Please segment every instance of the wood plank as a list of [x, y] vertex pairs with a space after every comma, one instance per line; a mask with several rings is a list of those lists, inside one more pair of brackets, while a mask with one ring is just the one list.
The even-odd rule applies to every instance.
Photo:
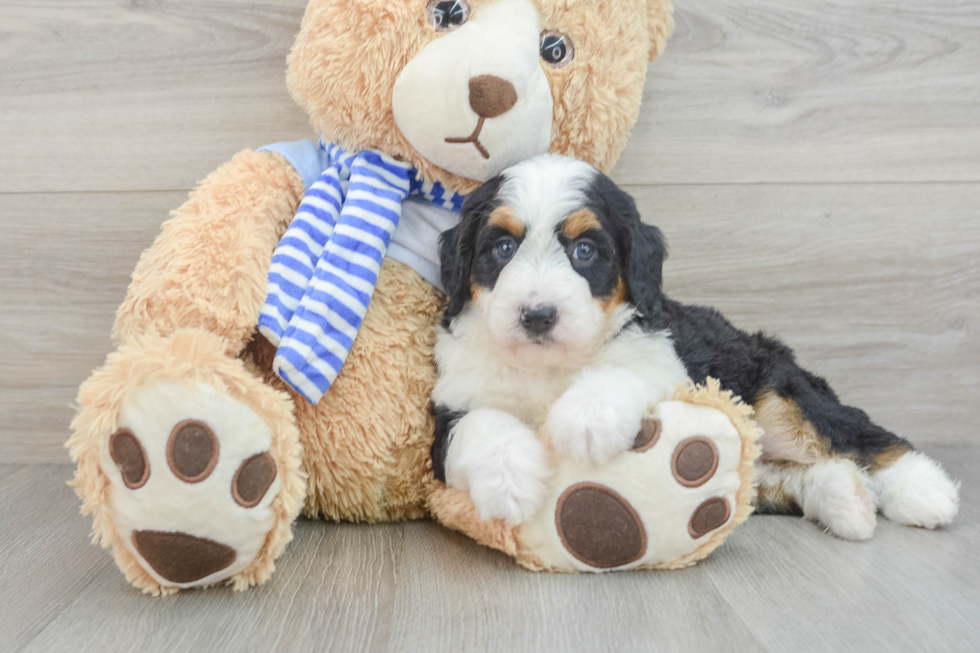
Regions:
[[[943, 0], [927, 4], [904, 0], [864, 0], [860, 3], [775, 0], [747, 0], [736, 5], [718, 0], [690, 0], [678, 3], [676, 32], [664, 57], [652, 65], [642, 116], [615, 176], [625, 183], [819, 182], [980, 180], [980, 8], [967, 0]], [[187, 189], [238, 150], [279, 140], [311, 137], [307, 118], [291, 101], [285, 89], [283, 62], [299, 25], [305, 0], [124, 3], [113, 0], [19, 2], [0, 6], [0, 85], [5, 89], [0, 98], [0, 192]]]
[[980, 181], [980, 5], [969, 0], [942, 0], [926, 3], [909, 0], [751, 0], [734, 3], [721, 0], [683, 0], [676, 3], [676, 29], [663, 56], [650, 69], [641, 117], [615, 175], [619, 181], [633, 183]]
[[[506, 558], [431, 522], [373, 526], [300, 521], [295, 529], [297, 535], [269, 583], [240, 595], [224, 588], [182, 593], [162, 600], [144, 596], [127, 586], [116, 568], [104, 569], [84, 588], [51, 594], [66, 604], [39, 634], [32, 631], [24, 652], [59, 650], [81, 641], [94, 650], [156, 650], [477, 651], [646, 651], [651, 641], [677, 642], [691, 651], [716, 650], [728, 643], [757, 651], [758, 645], [703, 573], [697, 570], [662, 575], [630, 574], [602, 578], [528, 573]], [[63, 552], [67, 559], [87, 544], [80, 538]], [[675, 600], [688, 591], [693, 602]], [[692, 627], [691, 616], [696, 614], [700, 627]], [[19, 642], [27, 637], [14, 630]]]
[[628, 573], [602, 576], [557, 574], [536, 574], [519, 569], [509, 558], [474, 545], [463, 536], [440, 529], [406, 528], [405, 550], [387, 650], [540, 652], [676, 650], [680, 651], [761, 650], [761, 645], [712, 586], [707, 569], [695, 568], [669, 573]]
[[[926, 651], [939, 653], [974, 650], [980, 634], [980, 555], [975, 544], [980, 533], [977, 487], [963, 485], [961, 514], [950, 527], [935, 531], [899, 526], [880, 517], [874, 537], [865, 543], [846, 542], [821, 533], [818, 527], [791, 517], [753, 516], [708, 562], [714, 584], [764, 645], [771, 651]], [[980, 469], [976, 446], [926, 449], [963, 479], [975, 478]]]
[[0, 197], [4, 207], [0, 215], [0, 276], [5, 280], [0, 290], [0, 305], [5, 306], [0, 323], [0, 447], [4, 462], [66, 462], [65, 442], [78, 385], [102, 362], [111, 348], [110, 334], [116, 308], [120, 304], [141, 251], [151, 243], [169, 210], [180, 205], [187, 196], [182, 192], [157, 193], [43, 194], [8, 195]]
[[174, 650], [217, 651], [272, 650], [369, 651], [374, 634], [390, 615], [390, 603], [383, 598], [392, 591], [395, 570], [391, 564], [391, 540], [398, 537], [399, 526], [336, 526], [304, 521], [297, 524], [296, 537], [270, 583], [242, 594], [223, 587], [185, 593], [161, 599], [143, 595], [127, 585], [116, 568], [107, 569], [90, 586], [71, 598], [70, 606], [26, 647], [24, 651], [60, 650], [71, 642], [84, 641], [92, 650], [121, 650], [124, 642], [128, 651], [136, 647], [141, 651]]
[[4, 150], [0, 158], [0, 192], [140, 190], [187, 190], [237, 151], [278, 141], [312, 137], [307, 117], [289, 98], [285, 85], [285, 57], [298, 30], [306, 0], [221, 1], [132, 3], [115, 0], [20, 0], [0, 5], [0, 128]]
[[[431, 651], [650, 651], [792, 651], [851, 650], [938, 651], [968, 650], [980, 635], [980, 553], [974, 545], [980, 535], [980, 488], [964, 484], [962, 512], [953, 526], [934, 532], [897, 526], [881, 519], [874, 539], [863, 543], [843, 542], [794, 517], [751, 517], [713, 556], [690, 570], [589, 575], [535, 574], [521, 570], [510, 560], [430, 521], [372, 526], [299, 521], [294, 539], [268, 584], [239, 594], [224, 588], [187, 592], [163, 600], [145, 596], [128, 586], [107, 555], [86, 542], [87, 521], [71, 515], [79, 503], [62, 484], [70, 468], [26, 466], [0, 478], [0, 598], [8, 609], [0, 613], [0, 651], [63, 651], [84, 641], [86, 648], [110, 651], [204, 650]], [[925, 449], [963, 480], [980, 475], [980, 448], [975, 444], [934, 446]]]
[[0, 604], [0, 651], [17, 651], [40, 632], [95, 578], [111, 569], [121, 578], [110, 558], [98, 548], [89, 544], [90, 520], [79, 515], [79, 501], [65, 483], [71, 476], [71, 468], [66, 466], [23, 466], [10, 473], [14, 466], [2, 465], [0, 475]]
[[[662, 226], [673, 248], [666, 269], [667, 290], [678, 300], [717, 306], [743, 329], [770, 329], [796, 348], [803, 365], [829, 378], [845, 400], [861, 406], [884, 425], [918, 442], [966, 441], [973, 436], [966, 426], [980, 419], [980, 345], [971, 335], [980, 320], [980, 185], [825, 185], [823, 186], [685, 186], [631, 187], [646, 218]], [[7, 462], [65, 462], [64, 443], [77, 386], [109, 353], [112, 320], [140, 251], [151, 243], [168, 211], [183, 202], [184, 193], [105, 193], [5, 196], [0, 228], [6, 236], [0, 242], [0, 304], [6, 307], [0, 334], [0, 448]]]
[[740, 328], [777, 334], [796, 350], [801, 365], [829, 379], [844, 401], [864, 408], [878, 423], [918, 443], [972, 441], [970, 425], [980, 418], [980, 346], [973, 334], [980, 322], [980, 185], [769, 185], [629, 187], [646, 219], [662, 227], [673, 252], [665, 267], [666, 290], [676, 300], [717, 307]]

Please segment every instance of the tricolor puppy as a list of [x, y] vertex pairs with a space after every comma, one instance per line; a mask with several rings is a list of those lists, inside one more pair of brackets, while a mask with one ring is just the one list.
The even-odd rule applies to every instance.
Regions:
[[602, 463], [630, 448], [651, 401], [658, 402], [688, 377], [702, 383], [709, 375], [753, 405], [763, 430], [763, 461], [758, 468], [760, 511], [804, 514], [847, 539], [866, 539], [874, 533], [876, 509], [896, 522], [930, 528], [948, 523], [958, 512], [958, 487], [937, 464], [901, 438], [872, 423], [864, 411], [842, 404], [826, 381], [798, 367], [791, 350], [773, 337], [740, 331], [713, 309], [681, 304], [663, 295], [661, 277], [667, 246], [659, 229], [642, 223], [632, 199], [605, 176], [583, 162], [547, 154], [514, 166], [467, 197], [460, 225], [441, 237], [442, 280], [450, 299], [436, 347], [439, 378], [432, 398], [438, 426], [432, 452], [435, 475], [450, 486], [468, 490], [482, 518], [520, 523], [537, 510], [550, 473], [548, 456], [534, 432], [546, 423], [558, 454]]

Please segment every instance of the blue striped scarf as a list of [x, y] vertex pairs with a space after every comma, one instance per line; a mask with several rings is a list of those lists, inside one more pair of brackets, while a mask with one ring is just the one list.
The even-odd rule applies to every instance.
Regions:
[[325, 145], [321, 139], [319, 147], [326, 151], [329, 165], [307, 192], [295, 216], [276, 249], [268, 275], [267, 298], [259, 318], [259, 330], [277, 349], [273, 365], [277, 375], [314, 405], [322, 398], [341, 370], [367, 311], [387, 249], [400, 219], [402, 202], [410, 196], [459, 212], [464, 196], [446, 192], [440, 185], [419, 179], [417, 169], [379, 153], [367, 150], [353, 154], [333, 145]]

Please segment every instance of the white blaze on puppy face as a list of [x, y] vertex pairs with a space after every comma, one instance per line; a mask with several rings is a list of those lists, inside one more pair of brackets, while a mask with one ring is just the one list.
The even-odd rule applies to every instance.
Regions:
[[[583, 364], [594, 355], [611, 334], [619, 330], [633, 312], [627, 305], [614, 306], [595, 296], [589, 282], [571, 263], [568, 244], [560, 241], [563, 223], [587, 204], [586, 191], [597, 173], [591, 166], [566, 157], [542, 156], [518, 165], [507, 171], [498, 195], [501, 205], [524, 226], [523, 237], [513, 256], [500, 271], [490, 288], [477, 288], [473, 303], [485, 323], [489, 335], [505, 356], [522, 365], [535, 366], [577, 367]], [[536, 334], [522, 323], [522, 314], [542, 308], [554, 308], [553, 326], [543, 334]], [[484, 280], [475, 277], [472, 281], [479, 287]]]
[[439, 37], [420, 51], [404, 68], [395, 82], [392, 100], [396, 124], [412, 146], [432, 162], [450, 172], [477, 181], [486, 181], [514, 163], [548, 150], [551, 138], [553, 103], [549, 82], [542, 68], [539, 50], [541, 27], [538, 11], [531, 0], [497, 0], [475, 6], [465, 23]]

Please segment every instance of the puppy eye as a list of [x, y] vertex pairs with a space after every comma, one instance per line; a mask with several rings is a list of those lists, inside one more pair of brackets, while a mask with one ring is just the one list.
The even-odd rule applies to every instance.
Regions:
[[516, 243], [512, 238], [506, 237], [499, 240], [496, 245], [494, 251], [495, 257], [500, 261], [507, 261], [511, 259], [516, 251]]
[[588, 263], [596, 256], [596, 246], [590, 241], [580, 241], [575, 246], [573, 253], [573, 258], [577, 261], [583, 263]]
[[468, 20], [470, 13], [469, 3], [464, 0], [431, 0], [428, 4], [426, 9], [427, 21], [436, 31], [443, 32], [452, 30], [462, 25]]
[[546, 30], [541, 33], [540, 44], [540, 53], [543, 60], [550, 66], [557, 69], [563, 68], [571, 62], [574, 57], [574, 47], [569, 37], [565, 34], [561, 32], [553, 30]]

